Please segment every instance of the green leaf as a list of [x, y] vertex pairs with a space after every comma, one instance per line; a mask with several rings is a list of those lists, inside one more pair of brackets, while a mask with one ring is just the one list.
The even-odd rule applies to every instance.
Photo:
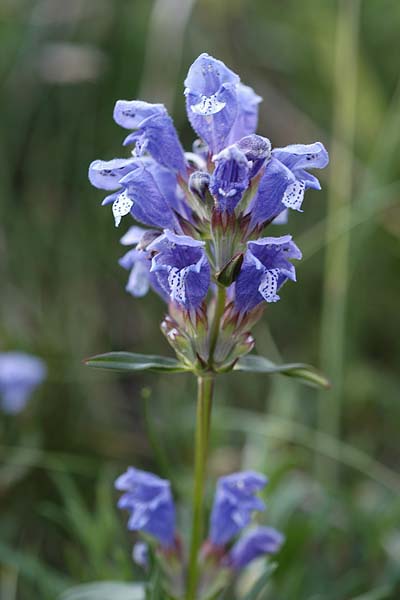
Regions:
[[301, 363], [296, 363], [277, 365], [263, 356], [249, 355], [239, 359], [233, 370], [257, 373], [274, 374], [276, 373], [295, 378], [304, 384], [314, 387], [321, 387], [327, 389], [330, 387], [330, 382], [325, 376], [312, 366]]
[[145, 589], [143, 584], [132, 584], [117, 582], [95, 582], [74, 587], [63, 593], [59, 598], [59, 600], [145, 600]]
[[257, 580], [250, 590], [242, 600], [257, 600], [260, 596], [261, 592], [263, 592], [272, 574], [277, 568], [277, 563], [270, 563], [267, 567], [263, 574]]
[[176, 373], [188, 371], [190, 369], [183, 365], [177, 360], [173, 358], [152, 355], [148, 355], [124, 352], [112, 352], [104, 354], [97, 355], [87, 359], [84, 362], [87, 366], [101, 369], [112, 370], [123, 372], [129, 371], [130, 372], [144, 371]]

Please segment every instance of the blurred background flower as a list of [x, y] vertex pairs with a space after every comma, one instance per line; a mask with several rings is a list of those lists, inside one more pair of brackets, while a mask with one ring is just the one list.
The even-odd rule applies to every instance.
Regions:
[[[100, 195], [87, 183], [87, 167], [94, 156], [112, 157], [121, 140], [121, 129], [112, 121], [112, 107], [121, 98], [165, 103], [187, 151], [194, 135], [186, 119], [182, 81], [190, 64], [203, 51], [222, 59], [261, 96], [259, 134], [270, 138], [273, 148], [320, 139], [330, 152], [331, 164], [320, 176], [322, 192], [308, 191], [304, 215], [289, 211], [290, 230], [304, 257], [296, 267], [301, 285], [288, 287], [280, 302], [269, 306], [256, 331], [258, 352], [277, 360], [302, 360], [322, 366], [335, 385], [323, 396], [288, 379], [231, 374], [219, 381], [210, 461], [213, 478], [237, 470], [255, 469], [269, 474], [267, 523], [286, 534], [278, 568], [265, 593], [266, 600], [396, 598], [400, 595], [399, 522], [400, 507], [398, 367], [400, 356], [397, 322], [399, 292], [400, 94], [398, 47], [400, 4], [394, 0], [267, 1], [263, 0], [136, 0], [3, 0], [0, 5], [0, 68], [2, 117], [0, 121], [0, 352], [17, 348], [45, 359], [49, 377], [17, 420], [0, 413], [0, 591], [7, 600], [53, 599], [70, 584], [106, 579], [130, 581], [144, 576], [131, 560], [132, 540], [125, 531], [125, 518], [116, 511], [112, 480], [131, 463], [171, 480], [176, 503], [189, 500], [194, 412], [191, 378], [140, 375], [127, 378], [85, 370], [80, 359], [110, 349], [168, 354], [169, 348], [157, 329], [164, 303], [154, 294], [140, 302], [124, 291], [127, 273], [116, 264], [120, 256], [119, 239], [132, 223], [125, 218], [117, 232], [98, 205]], [[238, 598], [258, 575], [256, 562], [238, 582]], [[286, 226], [276, 225], [276, 237], [287, 233]]]
[[39, 358], [19, 352], [6, 352], [0, 354], [0, 405], [4, 412], [11, 414], [16, 414], [23, 410], [30, 397], [36, 388], [42, 383], [46, 376], [46, 368], [44, 362]]

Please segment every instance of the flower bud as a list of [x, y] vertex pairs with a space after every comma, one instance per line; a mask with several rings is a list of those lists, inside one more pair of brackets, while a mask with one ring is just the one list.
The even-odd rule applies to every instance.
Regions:
[[196, 171], [192, 173], [189, 179], [189, 188], [192, 194], [204, 202], [206, 198], [207, 193], [210, 180], [210, 175], [203, 171]]
[[248, 160], [268, 159], [271, 154], [271, 143], [269, 139], [258, 135], [253, 134], [244, 137], [236, 143], [239, 148], [245, 155]]
[[137, 250], [145, 250], [156, 238], [160, 236], [160, 232], [156, 230], [146, 230], [142, 236], [136, 247]]
[[167, 315], [161, 324], [161, 330], [168, 342], [174, 350], [178, 357], [185, 363], [191, 365], [195, 363], [196, 359], [196, 355], [194, 351], [190, 340], [187, 336], [183, 334], [178, 325], [171, 317]]
[[216, 275], [218, 282], [227, 287], [229, 287], [235, 280], [240, 270], [243, 260], [243, 254], [240, 253], [233, 257], [225, 265]]
[[250, 174], [249, 176], [251, 180], [260, 170], [264, 164], [268, 161], [271, 156], [271, 144], [270, 139], [254, 134], [242, 138], [237, 144], [238, 147], [251, 164]]
[[133, 547], [132, 554], [132, 558], [135, 563], [136, 564], [146, 570], [148, 569], [149, 565], [149, 547], [147, 543], [143, 542], [137, 542]]
[[192, 145], [192, 149], [195, 154], [201, 157], [206, 161], [209, 153], [209, 149], [207, 144], [200, 139], [196, 138], [198, 139], [195, 139]]

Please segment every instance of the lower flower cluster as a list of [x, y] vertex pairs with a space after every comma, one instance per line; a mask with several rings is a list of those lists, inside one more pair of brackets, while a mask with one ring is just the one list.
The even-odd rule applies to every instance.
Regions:
[[[208, 537], [203, 543], [199, 554], [202, 565], [199, 587], [199, 597], [206, 597], [222, 578], [226, 583], [255, 559], [277, 553], [285, 539], [281, 533], [270, 527], [250, 524], [254, 513], [265, 510], [265, 504], [258, 495], [267, 484], [267, 478], [262, 474], [251, 471], [244, 471], [221, 477], [218, 481], [210, 518]], [[175, 507], [169, 482], [151, 473], [131, 467], [114, 482], [116, 489], [123, 492], [117, 506], [129, 512], [128, 529], [144, 534], [146, 541], [141, 540], [136, 543], [133, 549], [133, 557], [136, 563], [146, 569], [149, 565], [151, 553], [162, 567], [168, 584], [172, 587], [171, 593], [180, 594], [185, 589], [186, 567], [185, 546], [177, 528]]]

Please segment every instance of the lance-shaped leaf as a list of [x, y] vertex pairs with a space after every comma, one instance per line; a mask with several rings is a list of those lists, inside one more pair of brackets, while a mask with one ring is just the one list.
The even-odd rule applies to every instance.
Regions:
[[159, 372], [176, 373], [188, 371], [187, 367], [183, 365], [176, 359], [172, 358], [154, 355], [148, 355], [125, 352], [111, 352], [105, 354], [97, 355], [87, 359], [83, 362], [87, 365], [91, 367], [122, 372], [131, 372], [144, 371]]
[[105, 581], [103, 582], [97, 582], [80, 585], [70, 589], [63, 593], [58, 600], [110, 600], [111, 598], [114, 600], [145, 600], [145, 588], [144, 584], [134, 584], [118, 582]]
[[251, 355], [240, 358], [234, 367], [234, 370], [256, 373], [274, 374], [276, 373], [295, 378], [304, 384], [314, 387], [321, 387], [327, 389], [331, 386], [330, 382], [323, 374], [313, 367], [309, 365], [301, 363], [293, 363], [278, 365], [266, 358], [261, 356]]

